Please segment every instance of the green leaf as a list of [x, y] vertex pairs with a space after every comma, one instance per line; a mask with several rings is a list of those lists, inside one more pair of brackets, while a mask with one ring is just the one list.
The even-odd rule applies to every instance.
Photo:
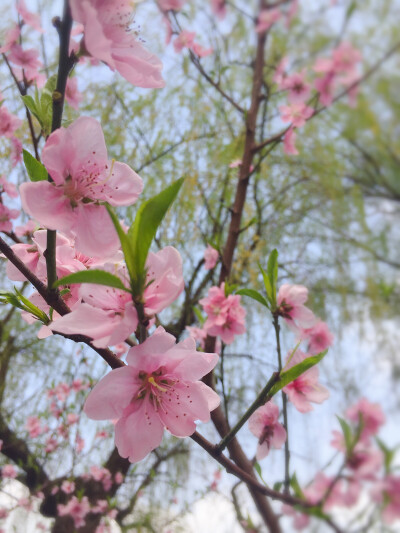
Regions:
[[241, 289], [235, 292], [237, 293], [235, 294], [240, 295], [247, 296], [257, 301], [269, 309], [269, 305], [267, 301], [258, 291], [251, 289]]
[[159, 227], [166, 213], [176, 197], [183, 183], [183, 177], [157, 195], [143, 203], [138, 210], [134, 221], [128, 232], [129, 243], [133, 254], [133, 258], [132, 287], [137, 294], [141, 294], [143, 289], [146, 276], [145, 266], [149, 249]]
[[50, 134], [51, 130], [52, 123], [53, 107], [53, 94], [56, 89], [57, 81], [57, 75], [52, 75], [47, 81], [41, 93], [40, 100], [40, 108], [41, 112], [42, 124], [43, 129], [46, 134]]
[[304, 494], [298, 482], [296, 474], [294, 472], [290, 480], [290, 485], [294, 492], [295, 496], [301, 499], [305, 499]]
[[254, 467], [254, 468], [257, 473], [264, 484], [264, 485], [268, 486], [264, 479], [262, 475], [262, 470], [260, 464], [256, 461], [255, 460]]
[[259, 268], [261, 272], [263, 277], [264, 285], [266, 292], [268, 301], [273, 305], [273, 293], [271, 284], [268, 276], [261, 265], [259, 263]]
[[276, 286], [278, 275], [278, 252], [275, 248], [270, 254], [267, 265], [267, 272], [271, 287], [272, 293], [272, 302], [274, 308], [276, 305]]
[[283, 372], [281, 372], [279, 381], [270, 389], [269, 397], [272, 397], [284, 387], [296, 379], [310, 368], [314, 366], [320, 362], [329, 350], [326, 350], [316, 355], [309, 357], [304, 360], [300, 363]]
[[27, 151], [23, 148], [23, 157], [24, 163], [30, 179], [33, 182], [43, 181], [48, 179], [48, 173], [46, 169], [42, 163], [37, 160]]
[[123, 283], [120, 278], [106, 271], [97, 269], [90, 270], [87, 270], [76, 272], [59, 279], [54, 283], [54, 287], [57, 287], [61, 285], [68, 285], [78, 283], [89, 283], [103, 285], [130, 292], [130, 291]]
[[346, 449], [347, 454], [350, 455], [354, 446], [354, 442], [352, 431], [350, 425], [342, 418], [338, 416], [337, 417], [337, 418], [340, 424], [344, 437]]
[[193, 307], [193, 311], [200, 323], [201, 324], [203, 324], [205, 321], [205, 319], [202, 314], [198, 307]]
[[127, 235], [123, 229], [116, 214], [110, 206], [106, 205], [107, 210], [111, 218], [118, 235], [121, 245], [128, 271], [130, 277], [131, 285], [135, 275], [134, 254]]
[[40, 124], [42, 124], [41, 117], [40, 108], [34, 100], [30, 95], [21, 96], [21, 97], [25, 105], [34, 116], [39, 120]]
[[390, 474], [393, 460], [395, 457], [397, 450], [399, 446], [394, 447], [396, 448], [391, 449], [386, 446], [382, 440], [377, 437], [376, 436], [376, 441], [379, 447], [380, 448], [384, 455], [384, 459], [385, 471], [386, 474]]
[[355, 0], [353, 0], [349, 5], [346, 11], [345, 17], [347, 21], [348, 21], [356, 9], [357, 7], [357, 1]]
[[4, 291], [0, 291], [0, 303], [13, 305], [13, 306], [31, 314], [37, 318], [45, 324], [48, 324], [50, 321], [49, 317], [44, 312], [23, 296], [21, 292], [14, 287], [15, 293]]

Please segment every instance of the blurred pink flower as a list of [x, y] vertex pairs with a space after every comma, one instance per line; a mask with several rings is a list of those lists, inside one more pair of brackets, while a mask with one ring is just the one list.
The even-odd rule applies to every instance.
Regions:
[[64, 482], [63, 480], [61, 487], [61, 491], [62, 491], [67, 494], [71, 494], [74, 492], [75, 488], [75, 484], [73, 481], [65, 480]]
[[136, 38], [134, 33], [130, 29], [133, 11], [133, 3], [129, 0], [121, 0], [117, 3], [106, 0], [71, 0], [70, 3], [73, 19], [84, 25], [84, 47], [92, 56], [104, 62], [113, 70], [117, 70], [127, 81], [136, 86], [148, 88], [159, 88], [164, 87], [165, 83], [161, 75], [162, 63], [155, 55], [145, 49]]
[[204, 267], [206, 270], [210, 270], [214, 268], [217, 263], [219, 256], [219, 254], [217, 250], [212, 247], [212, 246], [208, 245], [204, 253], [204, 258], [205, 260]]
[[255, 27], [257, 33], [265, 32], [266, 31], [281, 18], [282, 14], [278, 8], [271, 9], [265, 9], [261, 11], [257, 22], [256, 29]]
[[78, 88], [78, 84], [77, 77], [69, 77], [67, 81], [65, 96], [67, 102], [70, 106], [76, 110], [79, 108], [79, 105], [83, 99], [83, 95], [79, 92]]
[[360, 439], [361, 441], [365, 442], [369, 441], [370, 437], [375, 436], [378, 432], [380, 428], [386, 421], [385, 416], [380, 405], [377, 403], [370, 403], [364, 396], [354, 405], [347, 409], [345, 415], [352, 423], [358, 424], [361, 419], [362, 429]]
[[17, 12], [19, 13], [25, 24], [29, 25], [37, 31], [43, 33], [44, 31], [41, 26], [40, 18], [39, 15], [30, 12], [26, 7], [24, 0], [17, 0]]
[[299, 152], [295, 145], [297, 135], [295, 132], [293, 127], [290, 127], [286, 132], [284, 136], [283, 145], [285, 154], [290, 155], [297, 155], [300, 153]]
[[186, 1], [187, 0], [157, 0], [159, 7], [164, 11], [170, 10], [179, 11], [183, 6]]
[[258, 439], [258, 445], [256, 455], [257, 460], [261, 460], [269, 454], [271, 447], [280, 448], [286, 440], [286, 432], [283, 426], [278, 422], [279, 414], [279, 408], [271, 400], [263, 406], [259, 408], [253, 413], [249, 419], [249, 429]]
[[[324, 387], [318, 383], [319, 371], [317, 366], [313, 366], [293, 381], [284, 387], [283, 390], [298, 411], [305, 413], [313, 410], [311, 403], [321, 403], [329, 397], [329, 391]], [[285, 365], [285, 370], [286, 370], [300, 363], [309, 357], [308, 355], [297, 349], [287, 365]], [[290, 352], [285, 360], [288, 360], [292, 352]]]
[[304, 126], [307, 120], [313, 115], [314, 111], [311, 107], [307, 106], [303, 103], [293, 103], [289, 105], [280, 106], [279, 108], [281, 115], [281, 120], [284, 122], [290, 122], [293, 127], [300, 127]]
[[20, 211], [16, 209], [10, 209], [1, 203], [0, 204], [0, 231], [7, 232], [11, 232], [13, 228], [13, 223], [12, 225], [11, 219], [16, 219], [20, 215]]
[[325, 350], [333, 344], [334, 340], [334, 336], [330, 331], [327, 324], [323, 321], [319, 320], [315, 325], [310, 328], [302, 330], [300, 334], [302, 340], [306, 340], [308, 343], [308, 347], [307, 352], [311, 354], [311, 355], [315, 355]]
[[90, 506], [88, 498], [85, 496], [80, 500], [74, 495], [65, 505], [61, 504], [57, 504], [58, 516], [69, 516], [73, 519], [75, 527], [79, 528], [85, 525], [85, 519], [86, 515], [90, 512]]
[[243, 334], [246, 330], [245, 321], [246, 310], [240, 304], [241, 297], [237, 295], [231, 295], [225, 296], [225, 285], [223, 282], [220, 287], [215, 286], [210, 288], [207, 297], [199, 301], [203, 307], [208, 316], [207, 320], [204, 325], [204, 328], [209, 335], [214, 336], [220, 336], [222, 341], [227, 344], [231, 344], [233, 342], [235, 335]]
[[17, 198], [19, 195], [16, 186], [12, 183], [8, 182], [4, 176], [0, 176], [0, 194], [5, 193], [12, 198]]
[[210, 0], [212, 12], [220, 19], [223, 19], [226, 15], [226, 0]]
[[376, 502], [383, 503], [383, 508], [382, 515], [384, 523], [391, 525], [397, 520], [400, 520], [400, 476], [396, 476], [391, 474], [385, 477], [382, 481], [377, 483], [373, 488], [371, 492], [372, 497]]
[[22, 121], [16, 116], [9, 112], [5, 106], [0, 106], [0, 136], [4, 136], [10, 138], [14, 136], [14, 132], [22, 125]]
[[296, 328], [310, 328], [315, 324], [317, 320], [313, 312], [304, 305], [308, 298], [308, 290], [305, 286], [299, 285], [283, 284], [279, 289], [277, 296], [278, 314], [283, 317], [289, 326]]
[[17, 472], [16, 468], [12, 465], [11, 464], [7, 464], [1, 467], [1, 474], [3, 478], [8, 478], [15, 479], [17, 476]]

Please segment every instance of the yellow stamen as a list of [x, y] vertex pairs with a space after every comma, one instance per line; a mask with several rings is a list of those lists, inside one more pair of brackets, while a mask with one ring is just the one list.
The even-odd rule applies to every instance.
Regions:
[[155, 381], [153, 377], [149, 377], [148, 380], [149, 384], [150, 383], [161, 391], [164, 392], [166, 392], [168, 389], [162, 387], [158, 384]]

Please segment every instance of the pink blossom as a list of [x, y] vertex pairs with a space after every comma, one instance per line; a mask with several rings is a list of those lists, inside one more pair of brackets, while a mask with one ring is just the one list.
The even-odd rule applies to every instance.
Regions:
[[[45, 230], [39, 230], [34, 232], [32, 239], [32, 244], [19, 243], [12, 246], [13, 251], [25, 264], [29, 265], [30, 270], [42, 281], [47, 281], [47, 276], [46, 263], [44, 255], [47, 245], [47, 235]], [[62, 277], [71, 273], [86, 269], [85, 264], [81, 261], [82, 257], [77, 254], [72, 241], [60, 233], [57, 233], [56, 240], [56, 271], [58, 277]], [[25, 281], [24, 277], [12, 263], [8, 261], [6, 269], [7, 275], [12, 281]], [[76, 288], [71, 291], [76, 291]]]
[[333, 52], [331, 58], [318, 58], [313, 68], [316, 72], [325, 74], [324, 76], [315, 80], [314, 85], [316, 89], [320, 94], [320, 100], [323, 105], [327, 106], [332, 103], [334, 91], [337, 85], [349, 86], [358, 80], [359, 76], [357, 72], [357, 65], [361, 60], [361, 53], [349, 43], [343, 42]]
[[85, 525], [85, 519], [86, 515], [90, 512], [90, 505], [87, 497], [85, 496], [79, 501], [76, 496], [72, 496], [68, 503], [64, 505], [58, 503], [57, 508], [59, 516], [69, 516], [73, 519], [75, 527], [79, 528]]
[[285, 154], [290, 155], [297, 155], [300, 153], [299, 152], [295, 145], [297, 135], [293, 127], [290, 127], [286, 132], [284, 136], [283, 145]]
[[78, 379], [73, 380], [71, 384], [71, 390], [73, 390], [75, 392], [79, 392], [85, 390], [90, 387], [89, 383], [85, 382], [78, 378]]
[[301, 338], [308, 341], [308, 347], [307, 351], [312, 355], [315, 355], [325, 350], [333, 344], [334, 340], [334, 336], [330, 331], [327, 324], [320, 320], [313, 327], [301, 330]]
[[83, 99], [83, 95], [79, 92], [78, 87], [78, 82], [76, 77], [69, 77], [67, 81], [65, 96], [67, 103], [73, 108], [77, 110], [79, 107], [79, 105]]
[[124, 482], [124, 477], [122, 473], [120, 472], [116, 472], [115, 477], [114, 475], [114, 480], [116, 484], [122, 484], [123, 480]]
[[21, 126], [22, 122], [19, 118], [9, 112], [5, 106], [0, 106], [0, 136], [4, 136], [9, 138], [13, 137], [15, 131]]
[[[2, 508], [0, 508], [0, 519], [6, 519], [8, 517], [9, 513], [6, 509]], [[5, 533], [3, 529], [0, 529], [0, 533]]]
[[143, 343], [130, 349], [127, 356], [127, 366], [112, 371], [98, 383], [89, 395], [84, 408], [85, 413], [91, 418], [98, 420], [111, 419], [118, 419], [115, 429], [115, 442], [121, 457], [128, 457], [131, 462], [138, 462], [161, 443], [164, 428], [177, 437], [190, 436], [196, 429], [195, 420], [206, 422], [210, 419], [210, 411], [218, 407], [219, 399], [214, 391], [198, 380], [213, 369], [219, 359], [216, 354], [196, 352], [194, 339], [189, 338], [175, 345], [175, 338], [160, 327]]
[[324, 510], [328, 510], [334, 506], [342, 504], [342, 496], [338, 482], [332, 486], [333, 478], [326, 476], [323, 472], [318, 472], [311, 484], [304, 489], [303, 492], [309, 502], [313, 504], [316, 504], [323, 500], [329, 489], [330, 493], [324, 504]]
[[162, 63], [155, 55], [145, 49], [139, 42], [129, 28], [132, 17], [132, 2], [128, 0], [122, 0], [117, 4], [111, 3], [107, 0], [71, 0], [70, 3], [72, 15], [74, 20], [83, 24], [84, 28], [84, 45], [89, 54], [105, 63], [113, 70], [117, 70], [127, 81], [136, 86], [150, 88], [160, 88], [166, 85], [161, 75]]
[[240, 159], [238, 159], [233, 161], [229, 164], [229, 168], [237, 168], [241, 166], [242, 164], [242, 160]]
[[346, 465], [356, 480], [374, 480], [381, 469], [384, 461], [383, 453], [369, 445], [360, 442], [357, 443], [352, 452], [350, 457], [347, 457]]
[[300, 127], [304, 126], [307, 120], [313, 115], [314, 111], [311, 107], [307, 106], [303, 103], [294, 103], [288, 106], [284, 105], [279, 107], [281, 115], [281, 120], [284, 122], [290, 122], [293, 127]]
[[208, 48], [206, 48], [201, 45], [200, 44], [195, 42], [192, 46], [191, 48], [194, 53], [195, 54], [199, 57], [205, 57], [211, 55], [214, 51], [212, 47]]
[[173, 303], [181, 293], [184, 287], [182, 264], [182, 259], [178, 251], [173, 246], [168, 246], [155, 253], [149, 252], [146, 263], [147, 271], [146, 284], [149, 284], [144, 291], [144, 301], [145, 311], [148, 316], [156, 314]]
[[270, 401], [255, 411], [249, 419], [249, 429], [259, 440], [256, 455], [257, 460], [261, 460], [268, 455], [271, 448], [272, 447], [280, 449], [286, 440], [286, 432], [283, 426], [278, 422], [279, 414], [279, 407]]
[[90, 510], [94, 513], [104, 514], [107, 510], [109, 506], [108, 501], [106, 500], [99, 500], [95, 503], [97, 504]]
[[5, 53], [9, 51], [14, 44], [17, 44], [21, 31], [19, 26], [18, 24], [14, 26], [7, 32], [5, 38], [4, 46], [0, 47], [0, 53]]
[[365, 398], [361, 398], [356, 404], [347, 409], [345, 414], [348, 419], [357, 425], [361, 418], [362, 429], [360, 439], [361, 441], [366, 442], [373, 436], [377, 434], [380, 428], [385, 422], [385, 416], [379, 404], [377, 403], [371, 403]]
[[176, 38], [174, 41], [174, 48], [175, 52], [180, 52], [184, 48], [191, 48], [193, 45], [196, 34], [195, 32], [190, 32], [186, 30], [183, 30]]
[[26, 7], [24, 0], [17, 0], [17, 11], [20, 15], [24, 22], [25, 23], [41, 33], [45, 30], [42, 29], [39, 15], [31, 13]]
[[286, 27], [289, 28], [292, 21], [297, 14], [299, 7], [299, 0], [291, 0], [291, 2], [288, 10], [286, 16]]
[[[329, 391], [324, 387], [318, 383], [319, 371], [317, 367], [313, 366], [288, 385], [282, 389], [299, 412], [304, 413], [314, 410], [311, 403], [321, 403], [329, 397]], [[309, 357], [309, 356], [298, 349], [291, 358], [292, 351], [289, 353], [286, 359], [287, 362], [291, 356], [290, 362], [284, 366], [286, 370], [300, 363]]]
[[104, 438], [108, 438], [110, 435], [107, 431], [103, 430], [101, 431], [96, 432], [95, 437], [96, 438], [102, 439]]
[[286, 56], [284, 56], [279, 63], [276, 68], [273, 76], [273, 80], [277, 85], [281, 86], [282, 83], [285, 78], [285, 71], [287, 67], [289, 62], [289, 58]]
[[80, 117], [67, 128], [60, 128], [50, 135], [42, 152], [42, 160], [52, 178], [54, 183], [45, 181], [25, 183], [20, 186], [21, 200], [25, 211], [47, 228], [76, 233], [76, 249], [87, 255], [97, 257], [100, 251], [105, 257], [114, 254], [119, 246], [118, 236], [105, 207], [99, 203], [106, 201], [114, 206], [123, 206], [130, 205], [136, 201], [143, 188], [142, 179], [126, 164], [107, 160], [107, 151], [101, 126], [94, 118]]
[[129, 347], [125, 342], [120, 342], [114, 346], [113, 351], [117, 357], [122, 357], [123, 354], [125, 354]]
[[378, 502], [383, 502], [384, 508], [382, 513], [383, 521], [387, 524], [392, 525], [396, 520], [400, 520], [400, 476], [395, 476], [391, 474], [385, 477], [384, 480], [374, 486], [372, 492], [373, 499]]
[[83, 451], [85, 444], [85, 440], [78, 434], [76, 437], [76, 444], [75, 448], [77, 453], [81, 453]]
[[186, 1], [187, 0], [157, 0], [158, 2], [159, 7], [164, 11], [172, 10], [175, 11], [179, 11], [183, 6]]
[[11, 232], [12, 230], [12, 224], [11, 219], [19, 218], [18, 217], [20, 213], [19, 210], [15, 209], [10, 209], [1, 203], [0, 204], [0, 231], [7, 232]]
[[[197, 327], [187, 326], [186, 329], [188, 331], [190, 336], [199, 344], [200, 348], [204, 350], [205, 348], [205, 341], [208, 335], [206, 330]], [[215, 345], [215, 349], [216, 353], [220, 353], [220, 352], [222, 348], [221, 341], [217, 338]]]
[[112, 485], [112, 478], [111, 474], [109, 470], [103, 467], [99, 467], [95, 465], [94, 465], [90, 467], [90, 476], [95, 480], [102, 483], [103, 487], [105, 491], [109, 491]]
[[332, 55], [333, 61], [333, 67], [336, 72], [342, 73], [353, 74], [357, 64], [361, 61], [362, 57], [360, 51], [354, 48], [351, 44], [347, 42], [343, 42], [334, 50]]
[[31, 438], [35, 438], [44, 433], [48, 431], [48, 427], [46, 425], [42, 426], [40, 419], [36, 416], [31, 416], [27, 418], [25, 426]]
[[75, 483], [72, 481], [65, 480], [62, 482], [61, 489], [62, 491], [67, 494], [72, 494], [75, 490]]
[[67, 398], [71, 391], [71, 390], [70, 386], [66, 383], [64, 382], [60, 382], [57, 386], [47, 391], [47, 397], [49, 398], [53, 398], [51, 397], [56, 396], [59, 401], [64, 402]]
[[299, 531], [303, 529], [309, 525], [310, 521], [310, 517], [306, 514], [300, 512], [295, 509], [291, 506], [287, 504], [283, 504], [281, 510], [284, 515], [288, 516], [293, 517], [293, 528]]
[[79, 420], [79, 415], [75, 413], [69, 413], [67, 416], [67, 423], [68, 425], [72, 425], [76, 424]]
[[204, 267], [206, 270], [210, 270], [214, 268], [219, 258], [219, 252], [215, 249], [212, 246], [208, 245], [207, 248], [204, 253], [204, 258], [205, 260]]
[[223, 19], [226, 15], [226, 0], [210, 0], [212, 12], [220, 19]]
[[231, 344], [233, 342], [235, 335], [245, 333], [246, 329], [244, 320], [246, 313], [245, 309], [241, 306], [240, 302], [241, 298], [237, 295], [233, 295], [225, 296], [225, 285], [223, 282], [219, 288], [215, 286], [210, 288], [207, 297], [199, 301], [203, 307], [208, 316], [204, 328], [210, 336], [220, 336], [222, 341], [227, 344]]
[[1, 189], [0, 190], [0, 194], [5, 193], [12, 198], [17, 198], [19, 195], [17, 190], [14, 184], [7, 181], [5, 177], [4, 176], [0, 176], [0, 185]]
[[20, 44], [15, 44], [11, 47], [9, 55], [9, 59], [13, 64], [18, 66], [22, 69], [25, 76], [28, 81], [32, 81], [37, 79], [40, 75], [38, 71], [43, 66], [42, 62], [38, 58], [39, 52], [33, 48], [24, 50]]
[[260, 33], [266, 31], [281, 18], [282, 14], [280, 10], [276, 8], [271, 9], [265, 9], [261, 11], [258, 20], [256, 27], [256, 32]]
[[11, 150], [10, 157], [12, 164], [13, 168], [19, 163], [22, 161], [22, 143], [19, 139], [15, 137], [11, 137]]
[[[87, 335], [93, 339], [93, 344], [97, 347], [112, 346], [124, 341], [136, 329], [138, 322], [137, 313], [130, 294], [125, 291], [98, 285], [84, 284], [78, 291], [83, 301], [68, 314], [54, 322], [51, 327], [53, 331], [64, 333], [81, 333]], [[147, 271], [146, 288], [143, 295], [146, 315], [151, 316], [158, 313], [163, 309], [169, 306], [182, 292], [184, 285], [182, 270], [182, 260], [178, 251], [172, 247], [167, 247], [156, 253], [149, 253], [146, 265]], [[120, 269], [121, 278], [126, 279], [125, 269]]]
[[11, 464], [7, 464], [2, 467], [1, 468], [1, 474], [3, 478], [8, 478], [15, 479], [17, 476], [17, 472], [16, 468], [12, 465]]
[[57, 449], [58, 445], [58, 444], [57, 440], [53, 437], [50, 437], [46, 440], [45, 445], [45, 452], [47, 453], [51, 453]]
[[277, 296], [278, 314], [284, 318], [287, 323], [291, 326], [303, 328], [309, 328], [313, 326], [317, 319], [310, 309], [303, 305], [308, 300], [308, 291], [306, 287], [299, 285], [283, 284], [279, 289]]
[[292, 103], [301, 103], [306, 101], [310, 96], [311, 92], [311, 88], [309, 84], [305, 82], [305, 72], [303, 71], [298, 73], [294, 73], [285, 77], [279, 87], [286, 90], [289, 90], [289, 101]]

